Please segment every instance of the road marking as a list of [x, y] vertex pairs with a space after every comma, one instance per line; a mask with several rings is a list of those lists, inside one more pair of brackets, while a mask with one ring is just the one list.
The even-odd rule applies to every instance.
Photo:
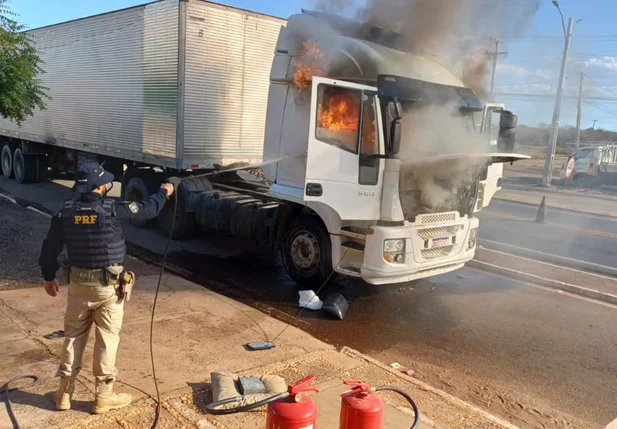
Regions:
[[[584, 271], [564, 266], [542, 261], [540, 261], [509, 253], [483, 247], [481, 250], [484, 251], [491, 252], [510, 257], [515, 257], [523, 260], [556, 268], [568, 270], [573, 272], [596, 277], [603, 279], [617, 282], [617, 278], [591, 272]], [[544, 252], [534, 251], [530, 249], [520, 248], [520, 249], [542, 254]], [[601, 265], [593, 264], [603, 268], [617, 270], [611, 267]], [[583, 263], [588, 264], [587, 262], [569, 258], [573, 261], [577, 261]], [[556, 255], [547, 254], [546, 255], [554, 256]], [[479, 239], [478, 241], [484, 241]]]
[[[498, 246], [501, 246], [518, 250], [562, 260], [569, 262], [579, 263], [577, 264], [585, 265], [606, 271], [617, 272], [617, 268], [607, 266], [573, 258], [566, 257], [527, 248], [517, 246], [480, 238], [477, 240], [480, 244], [481, 242], [487, 243]], [[557, 267], [571, 269], [571, 268], [554, 265]], [[495, 250], [483, 248], [486, 250], [495, 251]], [[503, 252], [501, 253], [508, 254]]]
[[[617, 234], [615, 234], [582, 228], [563, 224], [559, 224], [555, 223], [545, 222], [540, 225], [546, 225], [568, 230], [581, 232], [604, 237], [615, 239], [617, 239]], [[482, 214], [489, 217], [505, 219], [510, 220], [522, 221], [531, 223], [535, 223], [528, 218], [521, 217], [512, 215], [491, 213], [486, 213]]]
[[42, 215], [48, 218], [50, 218], [53, 216], [36, 208], [31, 206], [27, 206], [26, 209], [27, 209]]
[[11, 202], [14, 204], [17, 204], [16, 200], [13, 198], [4, 194], [0, 193], [0, 198], [2, 198]]
[[[594, 304], [599, 305], [613, 309], [617, 309], [617, 304], [596, 297], [592, 297], [562, 289], [555, 286], [546, 286], [533, 282], [544, 282], [548, 284], [560, 284], [583, 291], [587, 291], [601, 295], [605, 295], [617, 299], [613, 295], [600, 292], [595, 290], [573, 285], [569, 285], [565, 283], [548, 279], [528, 273], [499, 266], [481, 261], [473, 260], [473, 261], [484, 268], [470, 266], [469, 269], [484, 273], [488, 273], [513, 282], [519, 282], [525, 285], [566, 296]], [[508, 277], [507, 273], [521, 276], [518, 278]], [[522, 277], [528, 277], [528, 279], [522, 279]]]

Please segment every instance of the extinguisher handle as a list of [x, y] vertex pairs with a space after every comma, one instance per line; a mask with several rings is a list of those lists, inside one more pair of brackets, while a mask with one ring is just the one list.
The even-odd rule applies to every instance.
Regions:
[[345, 386], [350, 386], [353, 388], [349, 390], [342, 393], [341, 392], [341, 396], [346, 396], [350, 394], [359, 393], [369, 393], [371, 389], [369, 385], [361, 381], [344, 381]]
[[316, 387], [311, 385], [316, 379], [315, 375], [311, 375], [304, 378], [297, 382], [292, 384], [288, 387], [288, 391], [290, 395], [296, 395], [300, 393], [313, 391], [314, 392], [320, 392]]

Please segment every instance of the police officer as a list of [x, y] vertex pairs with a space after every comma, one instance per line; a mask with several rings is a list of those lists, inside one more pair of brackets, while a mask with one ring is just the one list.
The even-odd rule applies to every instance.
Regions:
[[55, 297], [60, 289], [55, 275], [59, 268], [58, 257], [66, 244], [69, 258], [69, 279], [68, 300], [64, 324], [65, 338], [60, 364], [57, 374], [60, 378], [60, 386], [55, 395], [56, 408], [61, 411], [70, 409], [75, 380], [82, 366], [82, 359], [91, 328], [94, 324], [95, 336], [93, 371], [96, 381], [95, 401], [92, 412], [98, 414], [129, 405], [132, 399], [129, 394], [114, 392], [113, 385], [117, 375], [115, 364], [123, 315], [122, 279], [126, 274], [122, 266], [125, 254], [125, 246], [122, 223], [140, 224], [157, 216], [174, 190], [174, 185], [167, 183], [162, 184], [159, 190], [143, 202], [117, 203], [105, 196], [112, 187], [113, 175], [96, 163], [88, 163], [81, 166], [75, 177], [76, 181], [73, 190], [80, 194], [79, 198], [66, 201], [62, 210], [52, 218], [48, 234], [43, 244], [39, 261], [44, 279], [44, 289], [50, 296]]

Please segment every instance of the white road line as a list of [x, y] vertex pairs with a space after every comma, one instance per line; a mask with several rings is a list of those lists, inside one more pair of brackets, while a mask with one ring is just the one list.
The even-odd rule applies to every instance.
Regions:
[[[53, 217], [51, 215], [31, 206], [25, 206], [26, 209], [42, 215], [48, 218], [49, 218]], [[20, 206], [15, 199], [7, 195], [0, 193], [0, 198], [7, 200], [16, 205]]]
[[17, 204], [16, 200], [13, 198], [4, 194], [0, 193], [0, 198], [2, 198], [11, 202], [14, 204]]
[[585, 265], [606, 271], [613, 272], [617, 271], [617, 268], [577, 259], [567, 257], [548, 253], [540, 251], [504, 243], [497, 242], [492, 240], [482, 239], [478, 239], [478, 243], [486, 243], [498, 247], [502, 247], [514, 249], [555, 259], [576, 263], [581, 265]]
[[48, 218], [49, 218], [53, 217], [51, 215], [40, 210], [36, 208], [31, 206], [27, 206], [26, 209], [27, 209], [40, 214]]
[[[613, 277], [606, 276], [599, 274], [591, 272], [578, 270], [573, 268], [567, 267], [560, 265], [553, 264], [548, 262], [540, 261], [509, 253], [484, 247], [480, 250], [484, 251], [496, 253], [510, 257], [515, 257], [523, 260], [556, 268], [563, 269], [577, 273], [609, 280], [613, 281], [617, 281], [617, 279]], [[606, 267], [601, 265], [600, 265], [600, 267]], [[588, 263], [583, 261], [579, 262]], [[541, 251], [536, 253], [542, 253]]]

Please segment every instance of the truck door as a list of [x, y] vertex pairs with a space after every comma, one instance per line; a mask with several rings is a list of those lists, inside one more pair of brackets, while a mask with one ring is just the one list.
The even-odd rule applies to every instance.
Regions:
[[[475, 212], [479, 211], [488, 206], [495, 193], [501, 189], [502, 185], [504, 167], [502, 162], [494, 162], [497, 160], [491, 160], [486, 168], [486, 175], [480, 182], [478, 199], [476, 203]], [[481, 130], [482, 134], [487, 137], [491, 152], [497, 152], [497, 139], [499, 128], [499, 115], [505, 108], [505, 104], [487, 103], [484, 108]]]
[[378, 97], [375, 88], [331, 79], [314, 77], [313, 81], [311, 103], [311, 123], [309, 132], [304, 201], [320, 202], [329, 206], [337, 212], [342, 220], [377, 220], [380, 216], [380, 212], [383, 165], [378, 155], [384, 153], [384, 146]]

